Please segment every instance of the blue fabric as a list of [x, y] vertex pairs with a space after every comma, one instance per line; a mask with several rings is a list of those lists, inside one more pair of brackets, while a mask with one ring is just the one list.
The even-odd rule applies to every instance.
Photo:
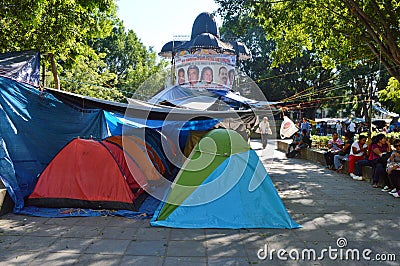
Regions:
[[38, 86], [40, 82], [40, 56], [39, 52], [35, 51], [24, 51], [20, 52], [12, 52], [0, 54], [0, 74], [3, 76], [12, 78], [12, 79]]
[[[286, 210], [269, 176], [257, 155], [252, 149], [247, 152], [233, 155], [225, 160], [203, 183], [202, 185], [213, 182], [213, 186], [200, 186], [177, 208], [170, 214], [166, 220], [157, 220], [158, 216], [163, 204], [160, 205], [151, 221], [151, 225], [181, 228], [299, 228], [301, 226], [294, 222]], [[207, 198], [216, 199], [198, 206], [198, 202]], [[225, 194], [219, 197], [218, 196], [221, 190], [228, 190]]]
[[33, 206], [27, 206], [22, 209], [19, 213], [21, 214], [33, 216], [55, 218], [78, 217], [103, 216], [121, 216], [126, 218], [139, 219], [147, 219], [153, 216], [154, 213], [160, 203], [160, 201], [150, 196], [145, 199], [140, 208], [138, 212], [131, 211], [127, 210], [98, 210], [75, 208], [41, 208]]
[[170, 139], [172, 140], [176, 140], [176, 143], [179, 143], [179, 147], [183, 149], [185, 145], [190, 132], [191, 131], [204, 131], [209, 130], [215, 126], [216, 124], [220, 122], [218, 119], [204, 119], [200, 120], [180, 121], [151, 120], [130, 117], [126, 117], [120, 114], [104, 111], [104, 113], [107, 123], [111, 135], [116, 136], [120, 136], [124, 133], [130, 132], [130, 128], [145, 128], [145, 127], [153, 129], [160, 131]]
[[76, 137], [89, 138], [104, 138], [108, 136], [107, 124], [102, 110], [97, 109], [91, 110], [78, 110], [66, 105], [50, 94], [41, 92], [34, 87], [0, 76], [0, 137], [4, 139], [10, 159], [14, 167], [15, 175], [11, 168], [0, 168], [0, 175], [8, 185], [8, 191], [16, 204], [14, 211], [18, 212], [23, 205], [22, 199], [31, 194], [37, 181], [37, 177], [57, 153], [71, 140]]

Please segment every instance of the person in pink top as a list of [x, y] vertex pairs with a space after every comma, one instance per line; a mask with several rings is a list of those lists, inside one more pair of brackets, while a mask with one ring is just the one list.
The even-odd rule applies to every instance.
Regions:
[[373, 187], [378, 188], [379, 177], [382, 177], [385, 183], [385, 188], [384, 186], [383, 191], [390, 191], [388, 186], [390, 186], [386, 171], [386, 160], [387, 160], [386, 156], [391, 150], [391, 146], [387, 142], [385, 134], [377, 134], [372, 140], [371, 151], [368, 160], [361, 160], [355, 163], [354, 175], [361, 176], [361, 172], [362, 166], [371, 166], [374, 168], [373, 181]]

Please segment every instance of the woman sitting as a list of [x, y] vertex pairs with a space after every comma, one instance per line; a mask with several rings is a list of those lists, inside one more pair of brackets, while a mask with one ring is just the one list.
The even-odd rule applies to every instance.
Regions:
[[386, 171], [385, 172], [386, 165], [386, 161], [384, 156], [389, 152], [391, 152], [391, 146], [387, 143], [386, 138], [384, 134], [379, 134], [374, 137], [372, 141], [371, 150], [368, 160], [361, 160], [355, 163], [354, 175], [358, 176], [362, 176], [361, 175], [362, 166], [371, 166], [374, 168], [373, 181], [373, 187], [378, 188], [379, 177], [383, 178], [385, 182], [385, 186], [382, 191], [389, 191], [389, 183]]
[[365, 160], [365, 158], [368, 154], [367, 143], [366, 145], [367, 136], [363, 135], [359, 135], [358, 140], [358, 141], [353, 143], [351, 147], [350, 154], [348, 160], [348, 171], [351, 177], [355, 180], [362, 180], [362, 176], [356, 176], [354, 173], [354, 166], [356, 162], [363, 160]]
[[395, 149], [392, 153], [388, 160], [387, 168], [387, 172], [389, 176], [389, 180], [391, 181], [392, 189], [389, 193], [395, 197], [400, 197], [400, 145], [400, 140], [396, 139], [393, 144], [393, 145]]
[[337, 172], [340, 172], [343, 168], [342, 160], [347, 159], [349, 156], [351, 149], [352, 144], [354, 143], [353, 134], [350, 132], [346, 132], [345, 135], [345, 143], [343, 147], [338, 151], [336, 155], [334, 155], [334, 166]]

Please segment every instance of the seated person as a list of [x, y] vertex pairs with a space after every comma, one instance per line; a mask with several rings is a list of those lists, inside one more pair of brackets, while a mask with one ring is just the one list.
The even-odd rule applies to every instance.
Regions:
[[390, 194], [395, 197], [400, 197], [400, 140], [396, 139], [393, 144], [393, 145], [395, 149], [392, 153], [388, 160], [387, 168], [387, 172], [393, 188], [389, 193]]
[[301, 133], [301, 138], [298, 145], [295, 147], [295, 151], [300, 152], [301, 149], [304, 149], [311, 146], [311, 142], [310, 138], [306, 129], [303, 129]]
[[310, 146], [311, 142], [310, 138], [307, 133], [307, 130], [303, 129], [301, 134], [300, 137], [301, 138], [299, 142], [296, 146], [294, 150], [287, 154], [287, 158], [288, 156], [289, 158], [297, 156], [299, 154], [300, 150], [304, 149]]
[[365, 158], [368, 154], [367, 143], [366, 145], [367, 136], [363, 135], [359, 135], [358, 140], [358, 141], [353, 143], [351, 147], [350, 154], [348, 160], [348, 171], [351, 177], [355, 180], [362, 180], [362, 177], [354, 175], [354, 166], [357, 161], [364, 160]]
[[350, 153], [351, 147], [354, 142], [353, 135], [351, 132], [346, 132], [345, 135], [345, 143], [342, 149], [339, 150], [334, 156], [334, 166], [335, 168], [338, 172], [342, 170], [343, 168], [342, 160], [348, 158]]
[[290, 153], [292, 149], [295, 149], [298, 144], [299, 146], [299, 143], [301, 139], [301, 134], [300, 136], [299, 132], [296, 132], [292, 137], [292, 143], [289, 144], [287, 153]]
[[324, 152], [324, 157], [326, 162], [327, 168], [332, 169], [333, 169], [334, 159], [334, 155], [335, 155], [343, 148], [344, 142], [339, 137], [336, 131], [332, 135], [332, 140], [331, 138], [328, 142], [328, 149], [329, 149], [325, 154]]
[[385, 170], [386, 166], [386, 160], [384, 161], [380, 158], [384, 158], [388, 152], [391, 152], [391, 146], [387, 142], [385, 134], [378, 134], [372, 138], [372, 142], [368, 160], [361, 160], [355, 163], [354, 174], [357, 176], [361, 177], [362, 171], [362, 166], [370, 166], [374, 168], [373, 179], [373, 187], [378, 188], [379, 177], [382, 177], [385, 182], [385, 186], [382, 191], [386, 191], [388, 192], [392, 190], [390, 187], [388, 180], [387, 173]]

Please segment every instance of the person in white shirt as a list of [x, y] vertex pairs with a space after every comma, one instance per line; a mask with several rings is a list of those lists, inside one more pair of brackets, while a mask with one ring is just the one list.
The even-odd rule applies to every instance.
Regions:
[[348, 160], [348, 170], [350, 174], [351, 177], [355, 180], [362, 180], [362, 176], [356, 176], [354, 173], [354, 166], [356, 162], [364, 159], [367, 154], [367, 143], [366, 145], [367, 136], [363, 135], [359, 135], [358, 140], [352, 144], [349, 157]]
[[356, 126], [354, 122], [352, 120], [348, 127], [348, 130], [352, 133], [354, 134], [356, 130]]
[[264, 117], [262, 121], [259, 124], [259, 128], [261, 136], [261, 140], [263, 149], [265, 149], [267, 145], [267, 135], [272, 133], [269, 122], [267, 117]]
[[337, 121], [336, 126], [336, 131], [337, 133], [341, 138], [342, 134], [342, 125], [340, 121]]

